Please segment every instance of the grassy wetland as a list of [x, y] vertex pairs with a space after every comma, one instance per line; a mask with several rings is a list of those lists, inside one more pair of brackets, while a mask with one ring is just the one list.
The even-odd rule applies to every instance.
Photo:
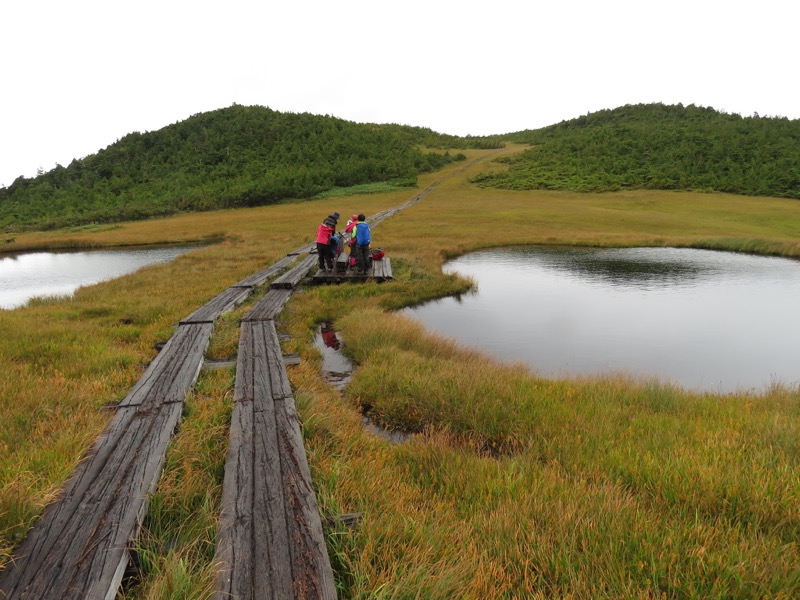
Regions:
[[[502, 245], [687, 246], [800, 257], [800, 205], [796, 200], [653, 190], [592, 194], [481, 189], [468, 181], [478, 173], [507, 168], [489, 158], [519, 151], [512, 146], [502, 151], [465, 150], [468, 160], [486, 156], [483, 164], [454, 164], [419, 178], [419, 189], [446, 177], [423, 201], [376, 226], [373, 239], [392, 259], [394, 282], [304, 288], [293, 295], [277, 325], [292, 336], [283, 349], [301, 354], [302, 364], [289, 368], [322, 517], [363, 512], [358, 528], [329, 525], [327, 538], [341, 598], [592, 598], [797, 597], [800, 593], [800, 390], [776, 386], [761, 394], [701, 395], [653, 381], [637, 381], [620, 375], [577, 379], [544, 379], [428, 333], [391, 309], [470, 289], [471, 282], [440, 272], [444, 260], [480, 248]], [[98, 228], [19, 234], [4, 250], [214, 241], [169, 263], [80, 290], [70, 299], [37, 299], [25, 308], [0, 312], [0, 424], [0, 560], [2, 564], [110, 416], [102, 407], [123, 397], [155, 354], [154, 343], [169, 337], [177, 321], [230, 285], [311, 240], [318, 222], [331, 211], [372, 213], [404, 202], [419, 190], [404, 190], [190, 215]], [[206, 598], [213, 579], [214, 540], [234, 380], [233, 369], [203, 372], [175, 437], [137, 549], [142, 571], [121, 593], [126, 598]], [[322, 378], [312, 335], [317, 324], [333, 319], [357, 368], [343, 396]], [[219, 360], [234, 357], [242, 307], [218, 321], [208, 355]], [[417, 434], [396, 446], [363, 430], [362, 409], [383, 427]]]

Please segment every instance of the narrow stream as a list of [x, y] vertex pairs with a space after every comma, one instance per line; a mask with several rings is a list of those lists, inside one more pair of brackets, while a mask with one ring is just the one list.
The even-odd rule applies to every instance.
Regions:
[[[323, 361], [322, 369], [324, 378], [334, 386], [342, 395], [345, 400], [344, 390], [352, 379], [355, 365], [342, 353], [343, 342], [333, 324], [329, 322], [324, 322], [317, 328], [314, 339], [315, 345], [322, 355]], [[397, 444], [404, 443], [411, 435], [407, 433], [387, 430], [377, 425], [367, 416], [362, 414], [362, 421], [366, 430], [384, 439]]]

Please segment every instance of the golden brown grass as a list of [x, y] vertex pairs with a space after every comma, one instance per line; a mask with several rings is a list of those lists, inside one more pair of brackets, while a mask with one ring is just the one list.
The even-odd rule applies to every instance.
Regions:
[[[663, 245], [707, 247], [800, 256], [800, 202], [709, 194], [643, 192], [591, 195], [550, 192], [513, 192], [477, 189], [465, 179], [486, 166], [457, 164], [445, 170], [451, 174], [425, 200], [374, 228], [375, 243], [391, 256], [397, 279], [390, 283], [305, 289], [294, 295], [278, 325], [293, 335], [284, 350], [300, 353], [303, 363], [290, 369], [321, 509], [326, 516], [363, 511], [364, 519], [358, 530], [330, 529], [329, 542], [342, 598], [713, 597], [792, 597], [799, 593], [798, 391], [776, 388], [761, 395], [701, 396], [654, 383], [612, 377], [572, 380], [545, 380], [429, 335], [409, 321], [384, 310], [467, 289], [471, 282], [439, 272], [444, 259], [481, 247], [518, 244]], [[38, 301], [20, 310], [0, 311], [0, 399], [0, 537], [3, 561], [108, 418], [101, 405], [121, 398], [154, 355], [153, 342], [168, 337], [178, 320], [230, 285], [310, 240], [319, 221], [331, 211], [372, 213], [404, 202], [416, 190], [178, 217], [101, 230], [21, 235], [5, 249], [224, 240], [165, 264], [80, 291], [71, 299]], [[125, 592], [131, 597], [204, 597], [212, 576], [213, 532], [233, 373], [204, 374], [170, 455], [142, 545], [149, 562], [144, 584]], [[314, 325], [329, 318], [338, 321], [348, 351], [361, 365], [344, 399], [320, 378], [318, 356], [311, 343]], [[363, 431], [357, 405], [369, 406], [386, 426], [421, 431], [410, 443], [395, 447]], [[235, 313], [220, 321], [210, 352], [216, 358], [229, 358], [236, 349]], [[421, 177], [420, 190], [443, 175]]]

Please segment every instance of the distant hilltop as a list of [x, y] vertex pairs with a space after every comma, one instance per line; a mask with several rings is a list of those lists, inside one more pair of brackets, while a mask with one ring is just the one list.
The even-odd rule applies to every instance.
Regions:
[[537, 130], [521, 132], [504, 136], [506, 140], [531, 144], [531, 149], [509, 160], [509, 168], [506, 172], [481, 175], [473, 181], [481, 185], [512, 189], [551, 189], [594, 192], [641, 188], [648, 189], [710, 191], [757, 196], [800, 198], [800, 121], [783, 118], [744, 117], [692, 105], [637, 104], [601, 111]]

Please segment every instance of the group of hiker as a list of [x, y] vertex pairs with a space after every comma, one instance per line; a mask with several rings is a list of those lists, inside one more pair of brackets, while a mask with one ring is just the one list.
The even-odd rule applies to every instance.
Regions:
[[345, 247], [349, 248], [350, 256], [348, 266], [362, 275], [370, 268], [370, 255], [371, 231], [364, 214], [353, 215], [348, 221], [343, 232], [336, 231], [340, 214], [335, 212], [324, 219], [317, 229], [317, 248], [320, 271], [333, 271], [335, 261]]

